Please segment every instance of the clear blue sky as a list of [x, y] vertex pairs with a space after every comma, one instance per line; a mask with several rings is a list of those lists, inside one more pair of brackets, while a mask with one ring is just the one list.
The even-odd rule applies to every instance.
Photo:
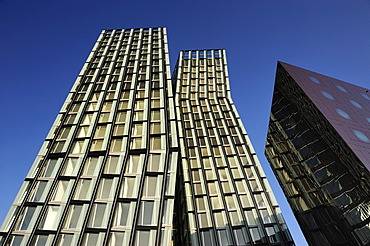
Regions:
[[0, 222], [2, 222], [17, 192], [58, 112], [93, 45], [102, 29], [163, 26], [167, 26], [171, 61], [173, 67], [180, 49], [226, 48], [227, 52], [232, 96], [254, 146], [279, 202], [297, 245], [307, 245], [275, 178], [263, 154], [277, 59], [282, 61], [368, 88], [370, 84], [370, 1], [330, 0], [326, 1], [306, 0], [279, 0], [263, 1], [241, 0], [205, 0], [117, 1], [71, 0], [59, 1], [0, 0], [0, 65], [1, 77], [0, 103], [2, 110], [0, 125], [2, 140], [0, 144], [1, 155], [0, 164]]

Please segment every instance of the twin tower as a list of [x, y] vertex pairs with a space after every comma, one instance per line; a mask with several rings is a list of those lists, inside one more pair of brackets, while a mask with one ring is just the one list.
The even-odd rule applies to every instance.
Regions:
[[29, 245], [87, 246], [96, 245], [131, 245], [135, 246], [174, 245], [211, 246], [232, 245], [248, 246], [257, 245], [294, 245], [277, 203], [231, 98], [229, 84], [225, 50], [191, 50], [181, 51], [175, 71], [171, 79], [166, 28], [139, 28], [131, 29], [103, 30], [59, 113], [0, 230], [0, 245], [18, 246]]

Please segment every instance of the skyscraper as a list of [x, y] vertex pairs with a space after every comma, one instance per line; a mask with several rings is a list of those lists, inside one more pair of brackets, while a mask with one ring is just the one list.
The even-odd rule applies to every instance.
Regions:
[[312, 245], [370, 245], [370, 189], [369, 185], [370, 151], [370, 90], [284, 63], [279, 62], [277, 69], [266, 148], [266, 155], [279, 181], [308, 242]]
[[102, 32], [70, 92], [27, 176], [0, 230], [0, 244], [13, 246], [24, 245], [56, 245], [61, 246], [82, 245], [191, 245], [294, 245], [274, 197], [230, 97], [225, 50], [182, 51], [176, 71], [176, 101], [170, 75], [166, 28], [135, 28], [133, 29], [106, 30]]
[[283, 219], [280, 210], [239, 116], [231, 99], [225, 50], [220, 50], [191, 50], [181, 51], [175, 72], [176, 94], [175, 99], [180, 141], [181, 165], [179, 172], [182, 178], [178, 182], [179, 196], [176, 202], [182, 204], [178, 222], [187, 226], [189, 231], [181, 230], [180, 240], [196, 245], [210, 246], [215, 245], [294, 245]]
[[166, 32], [165, 28], [143, 28], [122, 30], [106, 30], [102, 32], [71, 90], [21, 188], [1, 228], [1, 244], [9, 245], [150, 245], [168, 245], [171, 240], [174, 197], [178, 152], [174, 104], [172, 93]]

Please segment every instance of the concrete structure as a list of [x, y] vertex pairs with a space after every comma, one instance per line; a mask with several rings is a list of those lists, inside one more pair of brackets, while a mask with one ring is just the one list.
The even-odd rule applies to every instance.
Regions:
[[278, 63], [267, 141], [266, 155], [280, 183], [306, 238], [310, 245], [370, 245], [370, 189], [369, 185], [370, 151], [370, 93], [368, 89], [363, 88], [313, 72], [284, 63]]

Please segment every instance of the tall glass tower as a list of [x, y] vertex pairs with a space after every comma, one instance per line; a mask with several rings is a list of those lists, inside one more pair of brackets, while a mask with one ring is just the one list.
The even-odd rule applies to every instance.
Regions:
[[277, 203], [231, 98], [230, 92], [225, 50], [191, 50], [181, 51], [175, 73], [176, 91], [176, 111], [179, 129], [181, 163], [177, 203], [180, 203], [179, 221], [181, 225], [186, 225], [188, 230], [181, 229], [180, 240], [192, 245], [210, 246], [215, 245], [294, 245]]
[[176, 172], [178, 153], [174, 104], [172, 93], [166, 32], [165, 28], [141, 28], [122, 30], [106, 30], [102, 32], [71, 90], [21, 188], [1, 228], [0, 240], [3, 245], [140, 245], [169, 245], [171, 240]]
[[[207, 246], [236, 245], [253, 246], [294, 245], [275, 199], [230, 96], [225, 50], [182, 51], [176, 68], [175, 79], [171, 82], [166, 28], [135, 28], [133, 29], [103, 30], [70, 92], [27, 176], [0, 230], [0, 245], [13, 246], [71, 246], [109, 245], [156, 246], [180, 245]], [[175, 91], [172, 82], [176, 83]]]

